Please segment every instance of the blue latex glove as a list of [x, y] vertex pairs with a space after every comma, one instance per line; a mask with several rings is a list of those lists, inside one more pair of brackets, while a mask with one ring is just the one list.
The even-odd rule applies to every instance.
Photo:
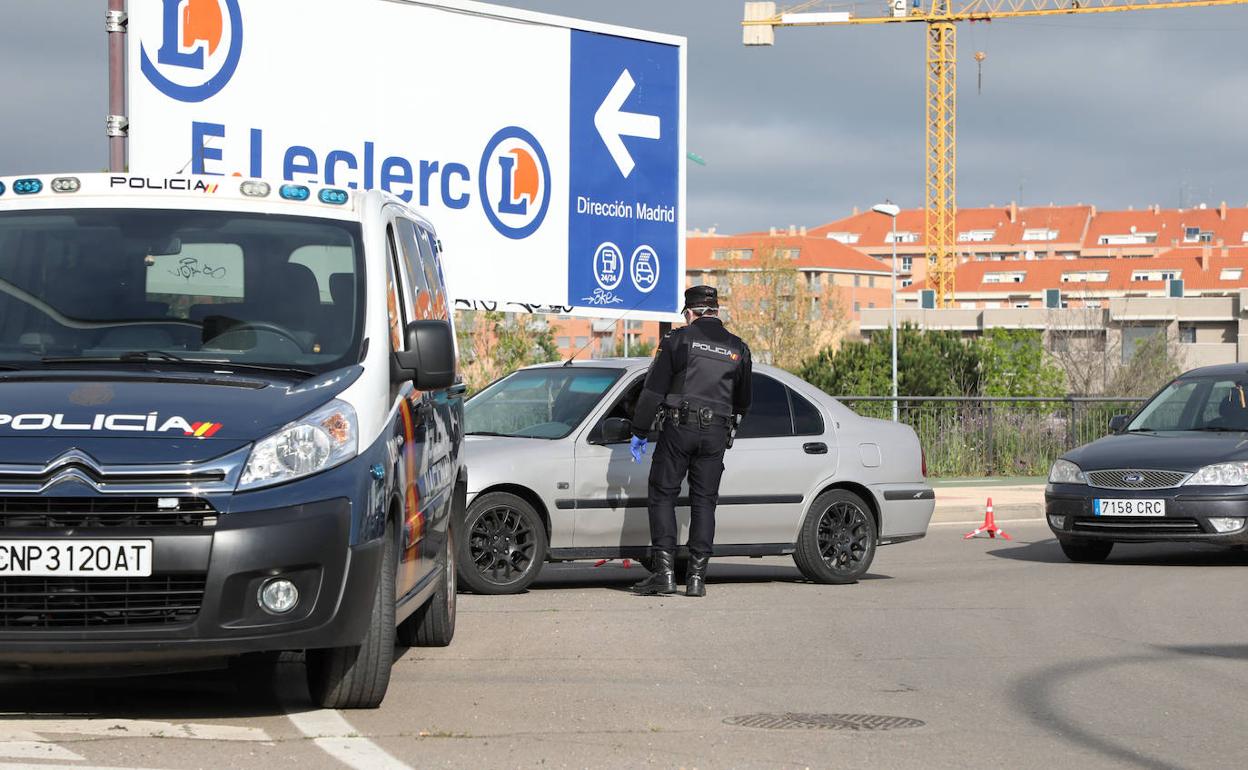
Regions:
[[633, 436], [630, 443], [630, 449], [632, 456], [634, 462], [638, 464], [642, 462], [641, 458], [646, 452], [646, 448], [648, 443], [648, 439]]

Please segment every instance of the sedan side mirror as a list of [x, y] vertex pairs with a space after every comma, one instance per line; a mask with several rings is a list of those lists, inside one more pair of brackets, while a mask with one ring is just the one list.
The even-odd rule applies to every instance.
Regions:
[[396, 382], [413, 381], [418, 390], [437, 390], [447, 388], [455, 383], [456, 368], [454, 335], [449, 322], [438, 320], [422, 320], [410, 323], [406, 329], [407, 350], [394, 353], [393, 377]]
[[1121, 433], [1127, 426], [1129, 422], [1129, 415], [1120, 414], [1112, 417], [1109, 422], [1109, 428], [1112, 433]]
[[623, 443], [629, 441], [632, 434], [632, 428], [631, 423], [628, 419], [622, 418], [609, 418], [602, 422], [601, 438], [601, 442], [605, 444]]

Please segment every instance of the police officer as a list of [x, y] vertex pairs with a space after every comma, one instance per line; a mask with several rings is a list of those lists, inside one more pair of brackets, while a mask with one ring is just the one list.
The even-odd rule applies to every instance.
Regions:
[[683, 481], [688, 475], [691, 504], [691, 518], [688, 543], [689, 563], [686, 596], [705, 596], [705, 575], [713, 544], [716, 508], [724, 456], [739, 417], [744, 417], [751, 404], [751, 354], [744, 341], [727, 331], [718, 316], [718, 296], [716, 288], [699, 284], [686, 290], [683, 312], [687, 325], [671, 333], [662, 341], [649, 370], [634, 413], [631, 449], [637, 463], [645, 451], [648, 433], [657, 416], [661, 428], [649, 477], [649, 518], [652, 546], [652, 575], [634, 587], [635, 592], [645, 595], [674, 593], [677, 526], [674, 507]]

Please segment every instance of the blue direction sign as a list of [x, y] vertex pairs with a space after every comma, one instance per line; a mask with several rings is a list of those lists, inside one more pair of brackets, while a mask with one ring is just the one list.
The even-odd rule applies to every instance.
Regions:
[[680, 209], [681, 65], [679, 47], [577, 30], [572, 31], [568, 301], [571, 305], [657, 312], [678, 312], [678, 296], [685, 280], [679, 269], [682, 218]]

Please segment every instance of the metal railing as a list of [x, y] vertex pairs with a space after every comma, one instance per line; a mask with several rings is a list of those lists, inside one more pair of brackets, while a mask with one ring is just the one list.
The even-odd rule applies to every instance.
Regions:
[[[929, 477], [1046, 476], [1053, 461], [1066, 451], [1109, 434], [1109, 420], [1113, 415], [1134, 413], [1144, 399], [1079, 397], [1047, 398], [978, 397], [902, 397], [898, 400], [900, 421], [914, 428], [926, 453]], [[862, 416], [891, 420], [893, 397], [844, 396], [837, 399]]]

